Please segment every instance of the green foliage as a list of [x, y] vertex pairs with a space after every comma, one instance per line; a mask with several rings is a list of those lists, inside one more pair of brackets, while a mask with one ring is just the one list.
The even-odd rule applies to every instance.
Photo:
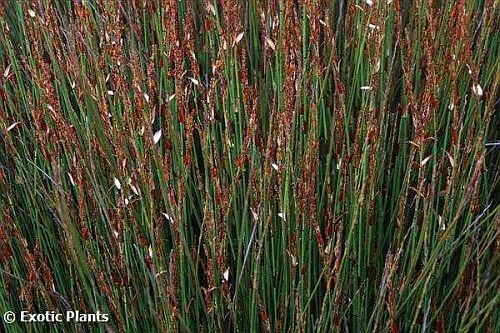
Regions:
[[7, 311], [109, 313], [108, 323], [4, 324], [5, 332], [115, 331], [136, 332], [320, 332], [499, 331], [499, 129], [498, 107], [500, 48], [498, 0], [235, 1], [163, 0], [144, 1], [90, 0], [8, 0], [0, 3], [0, 315]]

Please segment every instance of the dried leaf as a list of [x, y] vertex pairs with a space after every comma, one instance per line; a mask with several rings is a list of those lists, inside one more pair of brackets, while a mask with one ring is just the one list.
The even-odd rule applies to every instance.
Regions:
[[239, 33], [235, 39], [233, 46], [235, 44], [238, 44], [242, 39], [245, 33], [244, 32], [240, 32], [242, 33]]
[[5, 70], [3, 75], [5, 79], [6, 78], [9, 76], [11, 67], [11, 64], [9, 64]]
[[154, 134], [153, 139], [154, 144], [157, 144], [161, 138], [162, 136], [162, 129], [159, 130]]
[[228, 268], [224, 271], [223, 276], [223, 280], [224, 282], [228, 282], [229, 280], [229, 268]]
[[425, 166], [425, 163], [426, 165], [432, 156], [431, 155], [425, 158], [425, 159], [421, 161], [420, 166], [423, 166], [421, 167]]
[[14, 123], [7, 128], [7, 132], [9, 132], [17, 126], [20, 122], [16, 122]]
[[114, 183], [114, 186], [119, 190], [121, 190], [121, 185], [120, 181], [116, 178], [113, 179]]
[[266, 44], [274, 51], [276, 50], [276, 48], [275, 44], [270, 38], [266, 37], [265, 40]]
[[483, 96], [483, 91], [482, 87], [478, 84], [474, 84], [476, 85], [473, 85], [472, 90], [475, 95], [479, 97]]

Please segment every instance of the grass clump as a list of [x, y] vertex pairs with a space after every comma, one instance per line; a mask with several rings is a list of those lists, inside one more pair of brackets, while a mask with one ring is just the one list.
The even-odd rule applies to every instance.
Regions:
[[0, 311], [109, 313], [108, 323], [1, 323], [8, 332], [110, 331], [125, 332], [335, 332], [388, 331], [491, 332], [500, 331], [498, 252], [499, 214], [498, 100], [499, 82], [499, 9], [497, 0], [291, 1], [129, 0], [35, 1], [5, 0], [0, 5]]

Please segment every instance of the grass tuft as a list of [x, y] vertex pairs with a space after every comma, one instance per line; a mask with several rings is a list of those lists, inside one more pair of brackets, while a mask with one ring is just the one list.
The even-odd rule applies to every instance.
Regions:
[[107, 323], [1, 323], [5, 332], [178, 332], [500, 332], [499, 296], [499, 116], [500, 66], [499, 3], [495, 0], [355, 0], [326, 1], [96, 0], [4, 0], [0, 4], [0, 315], [8, 311], [35, 313], [77, 311], [110, 314]]

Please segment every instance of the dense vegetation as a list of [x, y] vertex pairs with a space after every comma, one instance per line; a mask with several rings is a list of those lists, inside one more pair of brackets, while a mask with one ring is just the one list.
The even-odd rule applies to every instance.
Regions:
[[499, 296], [499, 113], [499, 0], [294, 0], [236, 1], [226, 0], [6, 0], [0, 2], [0, 311], [72, 311], [110, 313], [110, 322], [87, 324], [1, 324], [7, 332], [93, 331], [98, 332], [348, 332], [443, 332], [500, 331]]

